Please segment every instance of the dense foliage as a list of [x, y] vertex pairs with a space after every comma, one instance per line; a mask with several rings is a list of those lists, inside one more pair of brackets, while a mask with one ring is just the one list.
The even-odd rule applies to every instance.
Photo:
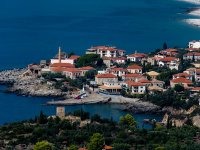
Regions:
[[[104, 144], [109, 145], [114, 147], [114, 150], [142, 149], [155, 150], [153, 149], [176, 150], [193, 150], [200, 149], [200, 145], [197, 143], [200, 139], [199, 132], [200, 134], [200, 129], [191, 126], [175, 127], [166, 128], [158, 125], [151, 130], [141, 129], [135, 128], [130, 128], [130, 125], [134, 127], [136, 123], [133, 117], [130, 115], [123, 116], [126, 120], [127, 118], [126, 125], [123, 125], [124, 121], [121, 121], [120, 125], [119, 125], [111, 119], [103, 119], [97, 115], [93, 116], [90, 124], [80, 127], [80, 122], [71, 122], [67, 120], [60, 120], [57, 116], [54, 120], [53, 118], [43, 119], [47, 122], [42, 124], [37, 121], [40, 120], [44, 120], [39, 117], [43, 117], [46, 115], [42, 115], [34, 120], [23, 122], [14, 123], [6, 125], [0, 127], [0, 139], [7, 142], [7, 146], [14, 148], [17, 144], [35, 145], [34, 150], [47, 149], [64, 149], [77, 150], [78, 147], [86, 147], [90, 150], [101, 150]], [[0, 147], [5, 148], [6, 146], [5, 142], [0, 142]]]

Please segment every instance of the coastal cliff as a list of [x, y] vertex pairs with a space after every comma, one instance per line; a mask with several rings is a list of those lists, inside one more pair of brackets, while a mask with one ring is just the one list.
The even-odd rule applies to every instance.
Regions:
[[34, 76], [23, 76], [23, 73], [27, 71], [27, 69], [12, 69], [14, 70], [9, 70], [1, 71], [0, 74], [0, 84], [5, 85], [9, 85], [7, 90], [5, 91], [8, 92], [15, 93], [20, 95], [33, 96], [38, 96], [53, 97], [57, 97], [62, 96], [65, 94], [58, 89], [56, 89], [52, 86], [50, 86], [43, 82], [42, 79], [38, 78]]

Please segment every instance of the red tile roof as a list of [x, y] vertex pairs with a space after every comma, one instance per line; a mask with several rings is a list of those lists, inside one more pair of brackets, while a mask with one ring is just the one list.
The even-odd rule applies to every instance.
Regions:
[[113, 148], [113, 147], [106, 145], [104, 147], [105, 150], [112, 150]]
[[110, 71], [128, 71], [126, 69], [122, 68], [114, 68]]
[[79, 68], [81, 70], [94, 70], [94, 68], [90, 66], [87, 66]]
[[132, 73], [134, 74], [130, 74], [122, 75], [125, 77], [142, 77], [142, 75], [140, 74]]
[[56, 67], [69, 68], [74, 68], [76, 67], [72, 64], [68, 63], [53, 63], [55, 64], [51, 64], [50, 67]]
[[116, 78], [118, 77], [112, 74], [99, 74], [95, 76], [98, 78]]
[[178, 59], [175, 57], [163, 57], [165, 58], [160, 59], [160, 61], [167, 62], [173, 61]]
[[76, 55], [72, 55], [69, 59], [71, 59], [75, 60], [79, 58], [81, 56]]
[[187, 53], [183, 55], [185, 56], [200, 56], [200, 53], [198, 52], [190, 52], [192, 53]]
[[152, 82], [144, 78], [142, 80], [141, 78], [138, 82], [146, 84], [144, 83], [150, 83]]
[[142, 69], [142, 67], [138, 65], [134, 64], [135, 65], [128, 66], [127, 69]]
[[129, 86], [133, 86], [136, 87], [140, 86], [144, 86], [145, 85], [139, 82], [130, 81], [126, 81], [128, 82], [124, 82]]
[[148, 56], [146, 54], [142, 53], [134, 53], [136, 54], [132, 54], [127, 57], [141, 57], [142, 58]]
[[192, 91], [200, 91], [200, 87], [195, 87], [190, 90]]
[[188, 79], [180, 77], [181, 78], [178, 78], [171, 80], [171, 82], [176, 83], [183, 83], [192, 84], [192, 81]]
[[66, 68], [62, 70], [65, 72], [70, 72], [75, 73], [76, 72], [80, 72], [82, 71], [77, 68]]
[[177, 73], [179, 74], [175, 74], [172, 76], [177, 77], [191, 77], [191, 75], [187, 73]]

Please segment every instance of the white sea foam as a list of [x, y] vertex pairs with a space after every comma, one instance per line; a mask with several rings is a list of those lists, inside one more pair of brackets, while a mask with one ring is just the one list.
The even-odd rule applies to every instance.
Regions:
[[190, 3], [196, 4], [200, 5], [200, 0], [180, 0], [178, 1], [182, 1]]
[[185, 23], [186, 22], [189, 24], [200, 27], [200, 19], [185, 19]]

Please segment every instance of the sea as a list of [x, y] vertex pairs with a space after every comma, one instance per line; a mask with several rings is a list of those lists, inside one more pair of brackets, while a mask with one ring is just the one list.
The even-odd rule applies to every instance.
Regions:
[[[66, 52], [73, 52], [78, 55], [84, 54], [86, 49], [92, 46], [103, 45], [115, 46], [126, 51], [129, 54], [136, 52], [149, 52], [161, 47], [165, 41], [169, 47], [186, 47], [190, 40], [200, 40], [200, 28], [189, 24], [186, 20], [195, 17], [187, 13], [198, 6], [192, 3], [185, 2], [178, 0], [87, 0], [11, 0], [0, 0], [0, 70], [24, 67], [31, 63], [37, 63], [42, 59], [48, 60], [56, 54], [59, 46]], [[3, 124], [33, 118], [39, 114], [41, 110], [48, 115], [55, 115], [55, 107], [43, 105], [51, 98], [26, 97], [0, 92], [0, 124]], [[80, 108], [91, 113], [89, 114], [98, 114], [103, 117], [112, 118], [118, 122], [119, 117], [127, 113], [120, 110], [120, 105], [95, 105], [66, 106], [66, 111], [70, 112]], [[160, 121], [163, 116], [159, 115], [133, 114], [138, 122], [142, 122], [143, 119], [154, 118]], [[1, 86], [0, 89], [2, 91], [7, 87]]]

